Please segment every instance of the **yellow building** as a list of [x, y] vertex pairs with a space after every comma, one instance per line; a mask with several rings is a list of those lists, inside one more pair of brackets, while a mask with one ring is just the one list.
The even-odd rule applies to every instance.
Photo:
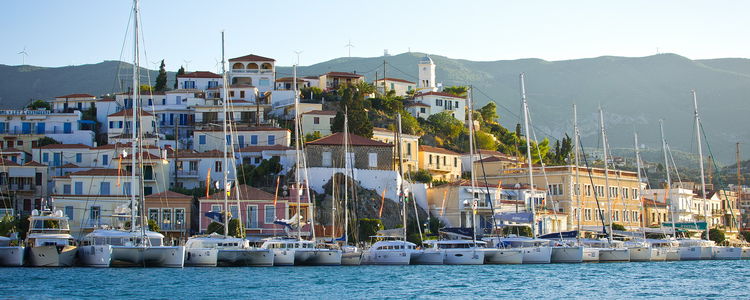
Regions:
[[312, 134], [316, 132], [320, 134], [321, 137], [324, 137], [332, 133], [331, 126], [335, 117], [337, 113], [336, 111], [326, 110], [314, 110], [312, 111], [305, 112], [300, 115], [301, 119], [303, 132], [306, 134]]
[[[601, 216], [604, 216], [604, 223], [608, 223], [608, 217], [611, 216], [614, 223], [622, 224], [629, 229], [635, 229], [639, 227], [639, 220], [641, 213], [641, 204], [639, 200], [639, 185], [636, 172], [609, 170], [609, 193], [605, 195], [605, 176], [604, 169], [579, 167], [568, 165], [546, 167], [543, 174], [541, 167], [533, 167], [533, 177], [535, 186], [542, 187], [546, 186], [548, 192], [545, 207], [568, 216], [568, 224], [576, 224], [576, 217], [579, 211], [575, 192], [581, 192], [581, 225], [595, 228], [601, 226], [602, 222]], [[494, 174], [487, 173], [486, 177], [488, 181], [495, 182], [500, 181], [504, 184], [528, 184], [528, 172], [526, 168], [516, 168], [514, 169], [506, 169]], [[580, 177], [580, 184], [575, 181], [577, 172]], [[610, 214], [608, 200], [611, 200], [612, 213]]]
[[458, 180], [461, 178], [461, 154], [442, 148], [424, 145], [419, 145], [419, 157], [418, 161], [419, 169], [425, 169], [431, 174], [434, 180], [442, 180], [450, 182]]
[[[405, 173], [418, 170], [419, 152], [416, 150], [419, 149], [418, 140], [419, 142], [419, 136], [406, 134], [401, 134], [402, 159]], [[373, 134], [372, 139], [378, 141], [395, 145], [395, 132], [388, 129], [382, 128], [373, 128]], [[394, 166], [394, 170], [398, 170], [398, 147], [393, 147]]]
[[654, 201], [650, 199], [643, 199], [643, 225], [646, 227], [652, 227], [661, 226], [662, 223], [667, 222], [671, 222], [670, 214], [667, 206], [664, 202]]

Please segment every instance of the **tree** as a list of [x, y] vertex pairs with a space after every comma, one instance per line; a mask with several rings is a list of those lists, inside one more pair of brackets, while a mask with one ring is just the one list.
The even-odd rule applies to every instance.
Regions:
[[143, 92], [153, 92], [154, 88], [155, 87], [146, 84], [142, 84], [140, 87], [140, 91]]
[[431, 217], [428, 222], [428, 226], [429, 234], [427, 235], [437, 235], [439, 231], [439, 229], [445, 227], [445, 225], [439, 218], [435, 217]]
[[401, 122], [402, 132], [406, 134], [418, 135], [422, 135], [423, 131], [419, 124], [419, 121], [413, 116], [409, 113], [401, 109]]
[[181, 75], [185, 74], [185, 70], [183, 66], [181, 66], [178, 70], [176, 74], [174, 85], [174, 87], [172, 88], [177, 89], [178, 87], [178, 82], [177, 78]]
[[432, 131], [431, 133], [437, 136], [442, 137], [450, 141], [454, 141], [457, 139], [464, 129], [464, 126], [462, 122], [454, 118], [451, 114], [446, 111], [440, 113], [429, 116], [427, 120], [428, 123], [431, 124]]
[[[725, 241], [726, 237], [725, 238], [725, 233], [723, 230], [716, 228], [712, 228], [714, 229], [710, 229], [709, 234], [710, 232], [710, 240], [714, 241], [715, 243], [719, 244]], [[701, 236], [702, 239], [706, 239], [706, 232], [704, 231]]]
[[161, 63], [159, 68], [159, 72], [156, 78], [156, 81], [154, 86], [154, 90], [157, 91], [164, 91], [166, 90], [167, 80], [167, 73], [165, 69], [165, 63], [163, 58], [161, 61]]
[[364, 103], [366, 101], [364, 96], [371, 93], [375, 89], [370, 85], [365, 83], [361, 83], [356, 85], [345, 85], [338, 90], [341, 97], [339, 104], [339, 109], [331, 125], [332, 132], [344, 132], [344, 112], [347, 112], [349, 128], [350, 133], [369, 138], [372, 137], [373, 126], [367, 113]]
[[478, 149], [489, 150], [497, 150], [497, 142], [495, 138], [490, 134], [483, 131], [476, 131], [475, 134], [476, 145]]
[[48, 137], [46, 136], [39, 139], [37, 144], [40, 147], [47, 145], [54, 144], [60, 144], [62, 143], [50, 137]]
[[625, 229], [624, 225], [617, 223], [613, 223], [612, 226], [612, 230], [625, 231], [626, 231], [626, 227]]
[[362, 218], [357, 220], [359, 228], [359, 241], [365, 241], [369, 240], [370, 236], [376, 235], [379, 230], [383, 229], [383, 225], [381, 219], [374, 219]]
[[479, 112], [481, 115], [485, 123], [496, 123], [496, 119], [498, 118], [496, 111], [496, 104], [491, 101], [486, 104], [486, 105], [481, 108], [480, 108]]
[[153, 220], [149, 219], [148, 221], [148, 225], [149, 231], [158, 232], [160, 232], [160, 228], [156, 220]]
[[248, 164], [242, 164], [237, 171], [239, 176], [238, 181], [241, 183], [256, 187], [260, 187], [268, 185], [272, 180], [275, 175], [281, 172], [282, 168], [279, 157], [273, 157], [269, 160], [263, 159], [257, 166], [255, 166]]
[[468, 87], [466, 86], [450, 86], [452, 87], [447, 87], [443, 88], [443, 92], [454, 95], [460, 97], [466, 97], [466, 96], [468, 92]]
[[6, 236], [6, 237], [12, 234], [13, 233], [18, 232], [18, 223], [15, 217], [11, 215], [4, 215], [0, 221], [0, 236]]
[[246, 236], [245, 228], [238, 218], [232, 218], [229, 222], [229, 227], [228, 234], [231, 236], [238, 238], [245, 238]]
[[47, 101], [41, 100], [36, 100], [27, 106], [28, 109], [34, 109], [32, 110], [40, 109], [44, 108], [42, 109], [50, 110], [52, 109], [51, 105]]
[[314, 131], [314, 132], [306, 134], [305, 137], [305, 142], [308, 142], [316, 140], [321, 138], [322, 137], [319, 131]]
[[521, 236], [530, 237], [532, 236], [532, 231], [530, 227], [526, 226], [504, 226], [502, 230], [503, 235], [507, 236], [508, 235], [513, 234], [517, 236]]
[[410, 178], [412, 181], [424, 183], [428, 183], [432, 182], [432, 175], [425, 169], [418, 169], [420, 170], [409, 172], [407, 174], [407, 178]]

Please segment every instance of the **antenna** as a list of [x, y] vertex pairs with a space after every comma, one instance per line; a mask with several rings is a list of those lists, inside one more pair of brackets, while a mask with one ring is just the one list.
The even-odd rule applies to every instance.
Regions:
[[355, 46], [352, 43], [351, 45], [351, 40], [348, 40], [348, 43], [343, 47], [347, 47], [348, 49], [348, 57], [351, 57], [351, 48]]
[[221, 71], [220, 66], [222, 63], [223, 62], [216, 58], [214, 58], [215, 62], [215, 68], [217, 69], [217, 73], [220, 73]]
[[294, 51], [295, 55], [296, 53], [297, 58], [296, 65], [299, 66], [300, 60], [299, 58], [301, 53], [303, 53], [303, 51], [301, 50], [297, 51]]
[[25, 65], [25, 58], [29, 55], [27, 51], [26, 50], [26, 46], [24, 46], [22, 51], [16, 53], [22, 56], [22, 65]]

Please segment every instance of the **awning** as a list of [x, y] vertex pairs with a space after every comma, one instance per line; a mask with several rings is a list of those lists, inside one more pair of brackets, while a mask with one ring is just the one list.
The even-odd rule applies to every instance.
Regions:
[[96, 122], [95, 121], [87, 120], [79, 120], [77, 121], [81, 124], [96, 124]]
[[8, 176], [11, 177], [35, 177], [35, 168], [12, 167], [11, 167], [9, 170], [9, 172]]

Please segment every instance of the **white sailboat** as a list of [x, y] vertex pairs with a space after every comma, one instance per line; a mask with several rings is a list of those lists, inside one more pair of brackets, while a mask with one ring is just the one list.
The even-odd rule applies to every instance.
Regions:
[[53, 211], [46, 209], [40, 211], [35, 209], [29, 218], [29, 228], [25, 242], [28, 253], [28, 265], [35, 267], [68, 267], [73, 266], [78, 248], [75, 240], [70, 233], [68, 218], [63, 215], [62, 210]]
[[21, 246], [12, 246], [10, 245], [13, 240], [16, 240], [8, 237], [0, 236], [0, 266], [15, 267], [23, 266], [24, 262], [25, 247]]
[[[97, 229], [85, 236], [83, 240], [90, 248], [84, 246], [85, 252], [82, 256], [90, 255], [97, 256], [97, 253], [101, 253], [101, 259], [92, 258], [83, 260], [93, 266], [107, 266], [106, 259], [107, 248], [111, 248], [110, 265], [138, 266], [151, 267], [184, 267], [185, 250], [184, 246], [164, 246], [163, 241], [164, 236], [155, 232], [148, 231], [144, 210], [143, 188], [141, 184], [142, 166], [137, 163], [144, 158], [141, 151], [142, 142], [139, 125], [139, 110], [138, 106], [140, 97], [139, 58], [139, 9], [138, 0], [133, 0], [133, 19], [134, 29], [132, 104], [132, 127], [130, 187], [131, 200], [130, 205], [130, 230]], [[139, 223], [136, 217], [136, 213], [140, 213]]]
[[[660, 130], [662, 142], [662, 147], [665, 164], [666, 183], [665, 190], [665, 202], [668, 206], [672, 225], [672, 236], [671, 240], [674, 243], [669, 243], [667, 248], [666, 246], [666, 261], [692, 260], [698, 258], [693, 258], [695, 251], [681, 246], [677, 239], [677, 231], [676, 227], [677, 219], [675, 213], [675, 205], [669, 195], [671, 191], [671, 175], [669, 167], [670, 166], [667, 153], [667, 146], [666, 139], [664, 135], [663, 124], [663, 120], [660, 120]], [[700, 251], [698, 248], [698, 254]]]
[[[348, 128], [348, 116], [345, 111], [344, 118], [344, 138], [343, 143], [345, 156], [344, 171], [344, 203], [343, 207], [344, 213], [344, 220], [343, 225], [344, 229], [342, 245], [341, 247], [342, 253], [341, 265], [361, 265], [363, 252], [357, 247], [349, 244], [349, 183], [349, 175], [354, 173], [350, 171], [350, 166], [347, 162], [349, 150], [348, 149], [349, 144], [348, 137], [349, 139]], [[335, 184], [331, 191], [334, 196], [333, 206], [336, 207], [335, 198]], [[332, 220], [335, 222], [335, 210], [334, 208]], [[335, 226], [333, 226], [334, 232], [335, 234]]]

